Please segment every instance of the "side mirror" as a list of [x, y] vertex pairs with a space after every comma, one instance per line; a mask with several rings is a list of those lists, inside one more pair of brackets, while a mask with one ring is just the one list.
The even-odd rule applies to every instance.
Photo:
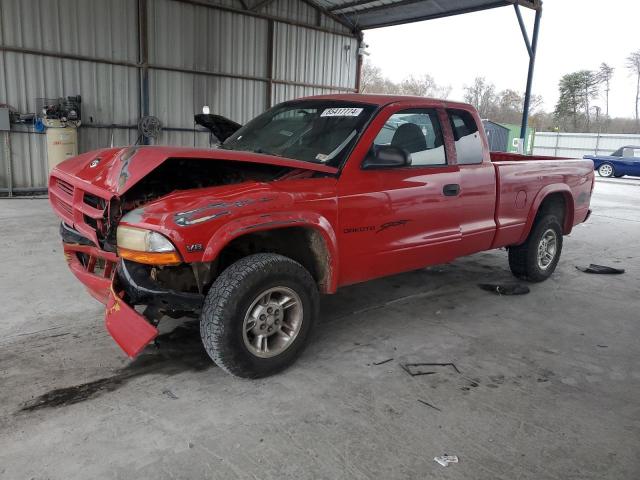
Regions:
[[385, 145], [381, 146], [375, 147], [369, 152], [362, 165], [362, 169], [390, 168], [399, 167], [403, 167], [411, 165], [411, 159], [409, 153], [405, 150], [399, 147], [391, 145]]

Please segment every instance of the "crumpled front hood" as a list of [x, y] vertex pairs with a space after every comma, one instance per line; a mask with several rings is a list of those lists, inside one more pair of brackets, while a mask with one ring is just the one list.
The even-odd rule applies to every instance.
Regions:
[[271, 183], [248, 181], [240, 184], [217, 186], [195, 190], [179, 191], [163, 196], [129, 212], [122, 217], [121, 221], [125, 223], [161, 229], [167, 231], [177, 229], [185, 229], [189, 227], [214, 223], [218, 218], [226, 221], [240, 216], [247, 215], [264, 210], [294, 204], [291, 194], [280, 191]]
[[[282, 188], [287, 181], [268, 182], [249, 181], [239, 184], [218, 186], [186, 191], [177, 191], [152, 201], [125, 214], [119, 223], [155, 230], [168, 237], [177, 248], [186, 262], [201, 261], [202, 256], [207, 254], [207, 248], [215, 236], [222, 243], [238, 234], [257, 229], [281, 226], [291, 226], [301, 223], [297, 194]], [[333, 189], [327, 189], [320, 195], [326, 199], [331, 196]]]
[[207, 161], [217, 160], [245, 162], [272, 165], [335, 174], [338, 170], [333, 167], [291, 159], [249, 152], [225, 150], [221, 149], [201, 149], [177, 147], [151, 146], [134, 146], [130, 147], [104, 149], [85, 153], [60, 163], [55, 169], [115, 195], [120, 195], [124, 193], [164, 162], [171, 158], [193, 159]]

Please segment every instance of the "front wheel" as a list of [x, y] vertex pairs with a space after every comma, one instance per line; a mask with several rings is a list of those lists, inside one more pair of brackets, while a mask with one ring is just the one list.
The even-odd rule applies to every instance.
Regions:
[[612, 165], [608, 163], [604, 163], [598, 167], [598, 172], [600, 176], [605, 177], [613, 177], [615, 173], [614, 169]]
[[516, 277], [533, 282], [540, 282], [546, 280], [554, 272], [560, 257], [563, 239], [561, 226], [555, 215], [548, 214], [539, 218], [534, 225], [526, 241], [522, 245], [509, 247], [509, 263], [511, 271]]
[[215, 281], [206, 297], [200, 321], [201, 338], [206, 351], [216, 364], [229, 373], [242, 378], [260, 378], [279, 372], [293, 363], [305, 347], [318, 315], [319, 296], [315, 282], [307, 270], [290, 258], [275, 254], [255, 254], [241, 259], [226, 269]]

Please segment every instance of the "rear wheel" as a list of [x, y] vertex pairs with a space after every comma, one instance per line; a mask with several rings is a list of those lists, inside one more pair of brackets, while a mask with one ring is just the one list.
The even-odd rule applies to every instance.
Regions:
[[306, 269], [290, 258], [274, 254], [256, 254], [243, 258], [229, 267], [217, 278], [207, 295], [200, 320], [201, 337], [206, 351], [216, 364], [233, 375], [246, 378], [259, 378], [274, 374], [292, 364], [305, 347], [318, 315], [319, 296], [315, 281]]
[[533, 282], [540, 282], [546, 280], [554, 271], [559, 260], [562, 248], [562, 228], [556, 216], [552, 214], [545, 214], [536, 221], [526, 241], [521, 245], [509, 248], [509, 263], [511, 271], [516, 277]]
[[604, 163], [598, 167], [598, 172], [600, 176], [605, 177], [613, 177], [615, 173], [614, 168], [611, 164], [607, 163]]

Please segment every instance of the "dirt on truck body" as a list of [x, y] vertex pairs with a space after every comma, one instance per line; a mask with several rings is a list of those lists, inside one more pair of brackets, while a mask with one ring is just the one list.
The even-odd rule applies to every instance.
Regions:
[[213, 360], [231, 374], [253, 378], [272, 374], [290, 365], [303, 350], [318, 317], [318, 295], [333, 293], [342, 286], [440, 263], [485, 250], [507, 247], [511, 271], [519, 278], [538, 282], [550, 277], [559, 261], [563, 236], [588, 218], [594, 178], [592, 161], [491, 153], [476, 111], [470, 105], [423, 98], [347, 94], [309, 98], [279, 104], [234, 132], [234, 122], [224, 124], [228, 137], [218, 148], [130, 147], [89, 152], [62, 163], [51, 174], [49, 188], [51, 205], [62, 219], [61, 232], [65, 255], [71, 269], [94, 297], [106, 305], [105, 322], [110, 334], [129, 356], [135, 356], [158, 335], [158, 324], [166, 317], [200, 317], [202, 343]]

